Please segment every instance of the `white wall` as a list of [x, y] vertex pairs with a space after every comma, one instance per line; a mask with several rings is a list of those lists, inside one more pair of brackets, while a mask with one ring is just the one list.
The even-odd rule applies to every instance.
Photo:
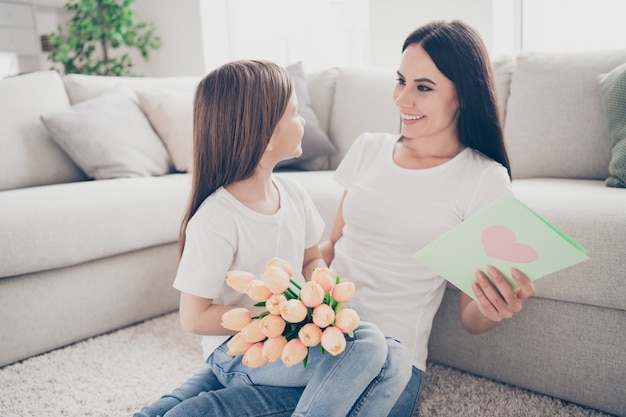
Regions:
[[[145, 61], [137, 54], [133, 54], [136, 72], [149, 76], [203, 75], [220, 63], [229, 60], [228, 27], [229, 23], [228, 0], [136, 0], [133, 6], [141, 20], [155, 22], [158, 34], [164, 39], [160, 50], [152, 51], [149, 61]], [[443, 20], [461, 19], [476, 27], [483, 37], [489, 49], [493, 47], [493, 6], [495, 2], [508, 0], [440, 0], [436, 1], [416, 0], [369, 0], [370, 14], [369, 65], [394, 68], [399, 61], [402, 42], [408, 33], [419, 26], [433, 20]], [[63, 0], [15, 0], [34, 3], [38, 8], [39, 34], [51, 32], [57, 23], [62, 23], [67, 16], [62, 8]], [[39, 62], [40, 69], [48, 68], [50, 64], [42, 53]], [[293, 21], [283, 30], [295, 30]], [[323, 28], [324, 22], [320, 20], [319, 25]], [[311, 16], [301, 16], [304, 20]]]
[[370, 57], [372, 66], [393, 67], [397, 65], [400, 58], [402, 43], [409, 33], [420, 26], [434, 20], [463, 20], [477, 29], [484, 39], [488, 49], [492, 48], [492, 33], [493, 29], [492, 16], [492, 3], [503, 0], [440, 0], [436, 1], [428, 0], [370, 0]]
[[137, 0], [133, 6], [141, 21], [154, 22], [157, 32], [161, 37], [164, 44], [158, 50], [150, 51], [150, 57], [148, 61], [143, 60], [139, 53], [133, 54], [136, 72], [148, 76], [191, 75], [200, 75], [205, 72], [201, 22], [200, 5], [201, 0]]

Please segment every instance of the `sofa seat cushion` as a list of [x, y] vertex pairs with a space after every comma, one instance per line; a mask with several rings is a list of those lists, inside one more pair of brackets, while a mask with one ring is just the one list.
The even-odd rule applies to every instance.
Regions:
[[523, 202], [589, 251], [589, 260], [535, 281], [538, 296], [551, 299], [626, 310], [626, 294], [624, 262], [626, 258], [626, 246], [623, 241], [626, 234], [626, 194], [623, 189], [607, 188], [603, 180], [582, 180], [537, 178], [513, 180], [513, 193]]
[[187, 174], [175, 174], [162, 177], [145, 177], [79, 182], [0, 192], [0, 235], [8, 243], [0, 254], [0, 277], [7, 277], [74, 265], [93, 260], [177, 241], [180, 224], [187, 202], [190, 186], [190, 180]]

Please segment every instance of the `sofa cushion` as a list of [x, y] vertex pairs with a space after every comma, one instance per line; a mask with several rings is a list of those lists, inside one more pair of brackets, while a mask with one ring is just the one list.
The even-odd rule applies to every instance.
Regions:
[[103, 179], [140, 176], [163, 175], [171, 172], [171, 162], [168, 152], [134, 99], [133, 92], [124, 86], [119, 86], [98, 96], [75, 105], [64, 111], [42, 116], [42, 120], [55, 141], [63, 148], [72, 159], [90, 178]]
[[0, 252], [0, 277], [7, 277], [69, 266], [177, 241], [180, 224], [187, 203], [190, 186], [189, 174], [174, 174], [161, 177], [142, 177], [95, 181], [85, 181], [0, 192], [0, 236], [9, 243]]
[[512, 73], [515, 67], [515, 58], [503, 57], [493, 61], [493, 66], [495, 82], [498, 104], [500, 108], [501, 115], [503, 123], [506, 118], [506, 108], [510, 92], [510, 84], [512, 76]]
[[388, 68], [343, 68], [339, 69], [330, 121], [330, 136], [339, 150], [331, 159], [331, 168], [335, 169], [357, 136], [364, 132], [386, 132], [395, 133], [400, 131], [400, 118], [399, 113], [392, 98], [393, 89], [397, 80], [396, 69]]
[[589, 251], [587, 261], [535, 281], [537, 296], [563, 301], [626, 310], [626, 286], [624, 286], [624, 259], [626, 259], [626, 246], [623, 241], [626, 234], [626, 194], [624, 190], [606, 187], [603, 180], [589, 180], [534, 178], [513, 180], [513, 194], [560, 230]]
[[321, 128], [328, 134], [331, 134], [329, 129], [331, 113], [333, 106], [337, 78], [339, 70], [336, 66], [323, 70], [306, 73], [305, 76], [307, 82], [311, 105], [316, 114]]
[[609, 167], [609, 177], [606, 182], [608, 186], [626, 188], [626, 63], [619, 66], [610, 72], [599, 76], [599, 82], [600, 92], [603, 108], [612, 142], [612, 155]]
[[518, 58], [512, 76], [505, 123], [505, 133], [514, 178], [545, 177], [596, 179], [605, 179], [608, 175], [611, 145], [598, 94], [597, 76], [626, 61], [626, 50], [572, 53], [523, 53]]
[[171, 157], [176, 170], [180, 172], [191, 172], [193, 163], [192, 151], [193, 147], [193, 109], [194, 91], [185, 91], [165, 90], [160, 88], [149, 90], [136, 90], [142, 108], [154, 129], [159, 135]]
[[189, 92], [194, 92], [201, 78], [194, 76], [168, 77], [117, 77], [75, 74], [63, 75], [63, 81], [71, 104], [76, 104], [99, 95], [109, 90], [119, 84], [125, 85], [129, 87], [134, 91], [142, 90], [163, 89], [170, 91]]
[[0, 190], [12, 189], [57, 183], [61, 183], [84, 180], [85, 176], [67, 155], [51, 138], [39, 118], [41, 114], [60, 111], [68, 108], [70, 104], [60, 76], [56, 71], [42, 71], [0, 80], [0, 153]]
[[286, 67], [294, 79], [295, 89], [299, 104], [299, 113], [305, 119], [304, 134], [302, 140], [302, 154], [300, 157], [280, 162], [277, 167], [283, 169], [293, 169], [314, 170], [328, 168], [329, 157], [336, 153], [337, 150], [325, 131], [321, 127], [316, 114], [312, 107], [307, 84], [301, 62], [296, 63]]

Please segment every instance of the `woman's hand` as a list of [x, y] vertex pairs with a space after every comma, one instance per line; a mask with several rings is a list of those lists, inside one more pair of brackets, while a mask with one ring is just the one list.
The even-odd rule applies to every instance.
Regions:
[[514, 290], [497, 269], [489, 265], [487, 269], [491, 282], [489, 280], [481, 270], [476, 273], [477, 283], [473, 283], [473, 290], [479, 302], [478, 307], [481, 313], [486, 317], [495, 322], [510, 318], [516, 313], [521, 311], [523, 302], [535, 293], [535, 288], [531, 281], [520, 271], [514, 268], [511, 271], [511, 275], [518, 285], [518, 289]]
[[480, 270], [476, 274], [477, 281], [473, 284], [472, 288], [477, 300], [474, 300], [462, 293], [461, 306], [461, 320], [465, 328], [471, 333], [481, 333], [489, 330], [502, 320], [510, 318], [521, 310], [524, 302], [535, 293], [534, 285], [522, 272], [515, 268], [511, 269], [511, 275], [520, 288], [515, 291], [496, 268], [490, 266], [486, 268], [490, 279]]

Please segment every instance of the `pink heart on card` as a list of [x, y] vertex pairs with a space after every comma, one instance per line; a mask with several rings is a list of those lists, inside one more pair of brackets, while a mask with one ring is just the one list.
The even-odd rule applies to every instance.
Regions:
[[516, 263], [530, 263], [536, 261], [539, 256], [537, 251], [532, 246], [515, 242], [515, 233], [509, 228], [503, 225], [495, 225], [489, 227], [482, 232], [482, 242], [487, 256], [493, 258]]

